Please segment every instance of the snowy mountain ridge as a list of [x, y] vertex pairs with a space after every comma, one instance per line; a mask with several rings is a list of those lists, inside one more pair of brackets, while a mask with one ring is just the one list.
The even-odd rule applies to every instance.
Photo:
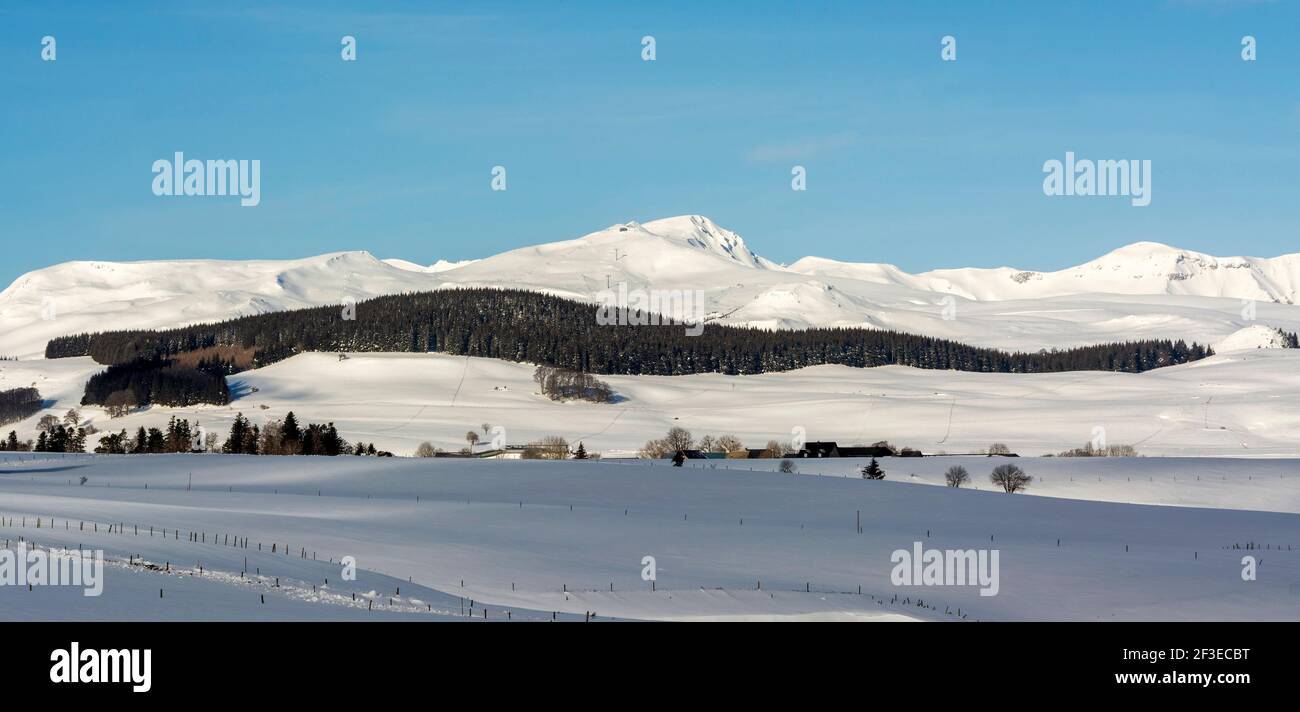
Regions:
[[[946, 269], [910, 274], [890, 264], [845, 262], [810, 256], [783, 267], [756, 254], [739, 235], [698, 214], [619, 224], [577, 238], [519, 248], [480, 259], [422, 265], [399, 259], [381, 260], [362, 250], [288, 260], [72, 261], [24, 274], [0, 294], [0, 356], [38, 357], [51, 337], [82, 332], [134, 328], [164, 328], [274, 311], [363, 300], [378, 295], [461, 287], [506, 287], [528, 289], [589, 302], [623, 282], [631, 289], [690, 290], [702, 293], [708, 310], [720, 323], [794, 329], [824, 326], [862, 326], [896, 329], [1002, 348], [1033, 349], [1149, 337], [1180, 338], [1212, 344], [1254, 323], [1296, 331], [1300, 326], [1294, 305], [1300, 290], [1300, 253], [1273, 258], [1217, 257], [1146, 241], [1125, 246], [1085, 264], [1055, 272], [1026, 271], [1010, 267]], [[1258, 301], [1248, 315], [1241, 300]]]

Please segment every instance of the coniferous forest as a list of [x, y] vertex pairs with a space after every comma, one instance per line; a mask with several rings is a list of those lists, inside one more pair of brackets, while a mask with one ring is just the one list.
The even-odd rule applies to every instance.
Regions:
[[27, 418], [33, 415], [41, 409], [43, 402], [37, 388], [24, 387], [0, 391], [0, 425], [16, 422]]
[[59, 337], [47, 343], [46, 358], [90, 355], [99, 363], [122, 367], [87, 385], [87, 402], [98, 402], [116, 389], [161, 379], [168, 359], [194, 351], [253, 353], [251, 358], [237, 364], [215, 355], [192, 370], [214, 376], [212, 382], [186, 378], [148, 389], [151, 402], [211, 398], [220, 403], [215, 376], [276, 362], [302, 352], [437, 352], [543, 364], [585, 373], [668, 375], [702, 373], [753, 374], [829, 364], [863, 367], [890, 365], [983, 372], [1036, 373], [1087, 370], [1137, 372], [1201, 359], [1213, 352], [1200, 345], [1168, 340], [1149, 340], [1026, 353], [976, 347], [949, 340], [892, 331], [857, 328], [821, 328], [799, 331], [708, 325], [699, 336], [688, 336], [683, 325], [598, 325], [593, 305], [522, 290], [458, 289], [377, 297], [355, 305], [352, 319], [338, 305], [256, 315], [214, 323], [157, 331], [120, 331]]
[[93, 375], [87, 382], [81, 404], [142, 406], [153, 404], [165, 406], [186, 406], [202, 403], [223, 405], [229, 402], [228, 386], [223, 372], [181, 366], [168, 359], [148, 357], [111, 365], [104, 371]]

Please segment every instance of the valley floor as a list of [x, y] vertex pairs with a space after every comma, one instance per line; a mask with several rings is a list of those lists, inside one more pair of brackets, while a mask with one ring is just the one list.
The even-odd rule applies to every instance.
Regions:
[[[1030, 490], [1080, 499], [993, 493], [986, 483], [989, 458], [889, 459], [887, 481], [812, 475], [818, 469], [801, 460], [801, 474], [619, 463], [179, 455], [121, 456], [6, 454], [0, 458], [0, 542], [14, 548], [19, 537], [46, 547], [103, 548], [111, 561], [102, 597], [90, 598], [73, 589], [0, 587], [0, 620], [105, 619], [347, 619], [484, 620], [608, 619], [1051, 620], [1300, 620], [1300, 463], [1293, 460], [1195, 459], [1017, 459], [1038, 480]], [[1000, 571], [997, 595], [981, 596], [978, 586], [901, 586], [891, 583], [892, 552], [912, 549], [917, 541], [927, 549], [998, 550]], [[940, 465], [965, 463], [981, 490], [918, 485], [905, 473], [914, 463], [918, 481], [933, 481]], [[358, 580], [340, 581], [340, 559], [355, 556]], [[644, 556], [655, 557], [655, 589], [642, 576]], [[1257, 580], [1242, 579], [1245, 555], [1256, 557]], [[171, 569], [160, 573], [137, 564], [142, 560]]]

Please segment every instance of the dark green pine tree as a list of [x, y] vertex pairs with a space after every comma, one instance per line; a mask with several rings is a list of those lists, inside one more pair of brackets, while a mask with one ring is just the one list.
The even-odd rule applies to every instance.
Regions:
[[296, 417], [291, 410], [286, 416], [281, 427], [281, 435], [284, 446], [290, 454], [299, 452], [299, 445], [302, 438], [302, 432], [298, 424]]
[[243, 453], [245, 444], [248, 425], [248, 421], [243, 417], [242, 412], [237, 414], [231, 426], [230, 433], [228, 438], [222, 447], [222, 451], [229, 454], [239, 454]]
[[66, 428], [60, 424], [54, 430], [51, 436], [47, 441], [47, 447], [50, 452], [66, 452], [69, 438], [69, 434]]
[[869, 463], [861, 469], [861, 474], [864, 479], [875, 480], [881, 480], [885, 479], [885, 473], [878, 463], [874, 456]]
[[153, 453], [160, 453], [165, 452], [165, 439], [162, 431], [157, 428], [150, 428], [148, 432], [146, 452]]
[[326, 427], [322, 437], [322, 454], [329, 456], [336, 456], [340, 454], [343, 444], [334, 423], [330, 422]]
[[588, 455], [582, 442], [580, 441], [579, 445], [575, 453], [574, 458], [578, 460], [583, 460], [588, 459]]
[[309, 427], [304, 430], [301, 442], [300, 454], [305, 455], [317, 455], [321, 454], [321, 446], [320, 427], [314, 424], [309, 424]]
[[[254, 455], [259, 454], [260, 430], [256, 424], [248, 425], [244, 437], [244, 444], [242, 450], [244, 454]], [[260, 453], [264, 455], [269, 453]]]

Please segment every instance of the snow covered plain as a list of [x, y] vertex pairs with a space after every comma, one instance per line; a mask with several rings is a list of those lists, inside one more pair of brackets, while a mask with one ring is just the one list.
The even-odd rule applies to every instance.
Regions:
[[[0, 538], [57, 546], [102, 547], [113, 560], [136, 556], [173, 569], [171, 574], [116, 564], [98, 599], [65, 590], [0, 587], [0, 619], [468, 619], [550, 620], [552, 616], [647, 619], [1008, 620], [1275, 620], [1300, 618], [1300, 532], [1294, 461], [1116, 460], [1063, 461], [1022, 458], [1019, 463], [1064, 493], [1066, 472], [1103, 478], [1083, 493], [1120, 501], [1134, 494], [1138, 475], [1160, 481], [1135, 490], [1148, 501], [1180, 504], [1203, 499], [1250, 505], [1260, 479], [1272, 478], [1276, 512], [1145, 505], [1002, 494], [981, 483], [991, 460], [965, 459], [982, 490], [911, 484], [901, 460], [887, 460], [891, 479], [879, 483], [850, 478], [615, 463], [221, 456], [4, 455], [0, 469]], [[919, 541], [929, 548], [999, 550], [999, 592], [985, 597], [973, 586], [894, 586], [890, 553]], [[357, 557], [358, 581], [339, 581], [341, 556]], [[1258, 560], [1258, 579], [1243, 582], [1241, 558], [1248, 553]], [[655, 591], [640, 576], [645, 555], [657, 561]], [[248, 538], [248, 547], [232, 545], [230, 537]]]

